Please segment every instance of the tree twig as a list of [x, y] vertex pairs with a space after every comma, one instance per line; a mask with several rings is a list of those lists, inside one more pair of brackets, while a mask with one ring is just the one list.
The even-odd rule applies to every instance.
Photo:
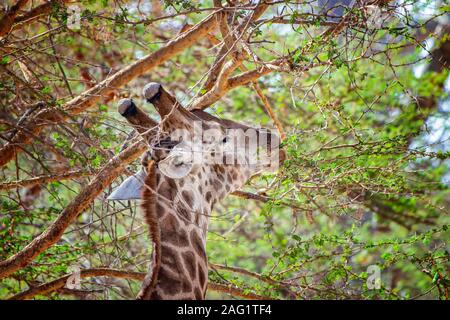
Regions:
[[146, 149], [146, 145], [142, 141], [137, 141], [126, 149], [111, 159], [94, 178], [67, 206], [60, 214], [54, 222], [41, 234], [35, 238], [25, 247], [20, 251], [7, 259], [0, 262], [0, 279], [4, 278], [27, 265], [37, 256], [59, 240], [68, 226], [80, 215], [111, 182], [123, 172], [126, 165], [133, 161]]
[[61, 174], [51, 174], [38, 176], [28, 179], [14, 181], [2, 183], [0, 185], [0, 190], [7, 190], [17, 188], [21, 188], [30, 186], [38, 184], [45, 184], [51, 182], [77, 178], [85, 176], [92, 174], [83, 170], [75, 170], [71, 171]]
[[11, 29], [15, 19], [20, 10], [28, 3], [28, 0], [18, 0], [16, 4], [9, 9], [0, 20], [0, 37], [2, 37], [6, 35]]
[[[55, 280], [30, 288], [9, 298], [8, 300], [24, 300], [31, 299], [37, 295], [45, 295], [58, 290], [62, 288], [66, 285], [67, 281], [72, 274], [68, 274]], [[111, 277], [143, 281], [147, 273], [105, 268], [92, 268], [88, 269], [80, 270], [80, 278], [97, 277]], [[265, 300], [270, 298], [252, 293], [247, 293], [243, 290], [233, 285], [227, 285], [210, 282], [208, 285], [208, 290], [216, 291], [247, 299], [256, 300]]]

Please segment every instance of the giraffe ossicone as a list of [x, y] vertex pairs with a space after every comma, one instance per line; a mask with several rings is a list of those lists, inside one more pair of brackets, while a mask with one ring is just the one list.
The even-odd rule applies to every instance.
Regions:
[[210, 216], [214, 205], [230, 193], [242, 187], [251, 176], [265, 170], [274, 171], [284, 159], [284, 152], [279, 148], [280, 142], [279, 137], [268, 130], [253, 128], [230, 120], [220, 119], [201, 110], [187, 110], [158, 83], [151, 83], [144, 86], [143, 95], [146, 100], [154, 105], [161, 118], [159, 123], [152, 119], [130, 99], [119, 101], [118, 111], [149, 144], [149, 150], [142, 159], [142, 169], [136, 174], [126, 179], [107, 199], [112, 200], [125, 200], [141, 198], [141, 207], [150, 232], [153, 245], [153, 256], [148, 275], [141, 288], [138, 299], [204, 299], [207, 287], [208, 267], [206, 248], [206, 237]]

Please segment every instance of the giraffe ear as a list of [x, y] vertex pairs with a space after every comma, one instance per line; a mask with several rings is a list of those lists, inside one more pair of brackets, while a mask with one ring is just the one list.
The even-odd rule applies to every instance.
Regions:
[[144, 180], [146, 176], [146, 172], [141, 168], [137, 173], [129, 177], [123, 181], [121, 185], [114, 190], [108, 197], [107, 200], [115, 201], [118, 200], [128, 200], [141, 199], [141, 194], [144, 183]]

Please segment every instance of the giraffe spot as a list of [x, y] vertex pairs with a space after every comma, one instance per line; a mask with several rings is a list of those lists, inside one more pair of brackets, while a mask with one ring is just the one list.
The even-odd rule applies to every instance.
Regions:
[[175, 273], [179, 274], [183, 274], [183, 265], [179, 255], [176, 251], [169, 247], [162, 244], [161, 249], [161, 260], [162, 264], [170, 269]]
[[188, 207], [192, 207], [193, 203], [193, 196], [191, 192], [185, 190], [183, 191], [182, 192], [182, 196], [184, 200], [185, 200], [188, 205]]
[[168, 184], [170, 188], [175, 189], [177, 189], [177, 185], [174, 179], [170, 178], [168, 178], [166, 179]]
[[200, 289], [197, 286], [194, 290], [195, 299], [198, 300], [202, 300], [203, 298], [203, 296]]
[[184, 252], [182, 253], [182, 257], [184, 262], [184, 266], [185, 266], [191, 278], [194, 279], [196, 278], [196, 271], [195, 256], [193, 252], [189, 251], [188, 252]]
[[188, 279], [173, 275], [166, 270], [165, 266], [161, 266], [161, 268], [158, 274], [158, 285], [162, 290], [165, 293], [169, 295], [174, 295], [180, 292], [192, 292], [192, 286]]
[[205, 198], [206, 196], [206, 201], [209, 203], [211, 199], [212, 195], [210, 191], [207, 192]]
[[203, 193], [203, 189], [201, 185], [200, 186], [199, 184], [198, 189], [201, 195]]
[[195, 229], [193, 229], [190, 234], [190, 239], [192, 246], [197, 254], [199, 256], [203, 259], [202, 260], [206, 261], [206, 256], [205, 249], [203, 245], [203, 241], [201, 239], [198, 235]]
[[232, 181], [232, 177], [230, 173], [228, 173], [227, 176], [228, 181], [231, 182]]
[[213, 184], [213, 186], [217, 189], [219, 189], [222, 185], [222, 184], [218, 179], [214, 179]]
[[214, 171], [219, 174], [224, 174], [225, 172], [224, 168], [222, 166], [218, 165], [214, 165]]
[[161, 241], [170, 243], [176, 246], [187, 246], [189, 243], [189, 241], [187, 233], [184, 229], [180, 228], [180, 225], [176, 218], [172, 214], [168, 214], [161, 222], [160, 226], [161, 230]]
[[186, 226], [187, 225], [191, 222], [191, 215], [188, 209], [187, 209], [183, 206], [179, 206], [181, 207], [177, 207], [177, 213], [182, 217], [181, 221], [182, 220]]
[[195, 225], [199, 226], [200, 222], [200, 218], [201, 214], [199, 213], [198, 212], [195, 216]]
[[150, 297], [151, 300], [163, 300], [163, 299], [156, 290], [154, 291], [153, 291]]
[[173, 187], [166, 181], [165, 181], [162, 182], [158, 189], [158, 193], [163, 199], [163, 200], [160, 201], [164, 201], [164, 199], [164, 198], [172, 201], [174, 200], [176, 193], [176, 187], [177, 186]]
[[156, 203], [156, 211], [158, 218], [162, 218], [165, 214], [166, 209], [159, 203]]
[[159, 185], [161, 181], [161, 180], [163, 177], [160, 172], [157, 171], [156, 174], [156, 181], [157, 185]]
[[238, 176], [236, 172], [237, 171], [233, 171], [233, 172], [232, 176], [233, 180], [237, 180]]
[[166, 270], [162, 265], [161, 267], [158, 274], [158, 285], [164, 293], [171, 295], [174, 295], [181, 291], [181, 283], [182, 282], [177, 279], [172, 277]]
[[192, 292], [192, 286], [191, 282], [189, 282], [186, 278], [183, 282], [182, 280], [182, 291], [185, 292]]
[[207, 273], [206, 273], [204, 268], [202, 267], [200, 263], [199, 263], [197, 267], [198, 267], [198, 276], [199, 282], [202, 288], [205, 288], [206, 282]]

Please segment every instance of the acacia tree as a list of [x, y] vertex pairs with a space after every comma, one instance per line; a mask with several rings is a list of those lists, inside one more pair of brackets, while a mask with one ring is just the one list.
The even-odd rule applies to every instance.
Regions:
[[[139, 91], [147, 81], [160, 81], [190, 109], [201, 108], [213, 114], [255, 125], [273, 126], [283, 138], [288, 159], [277, 173], [258, 176], [215, 209], [208, 237], [209, 297], [233, 296], [252, 299], [360, 298], [371, 299], [448, 298], [448, 156], [448, 112], [446, 88], [450, 50], [447, 1], [218, 1], [197, 2], [181, 1], [11, 1], [4, 4], [0, 24], [0, 164], [1, 168], [0, 255], [0, 298], [59, 298], [128, 299], [136, 296], [149, 262], [150, 241], [135, 202], [109, 202], [105, 200], [113, 187], [134, 171], [146, 146], [139, 140], [122, 147], [131, 130], [115, 112], [115, 101], [126, 96], [141, 102]], [[82, 285], [78, 288], [66, 287], [67, 280], [77, 267]], [[382, 281], [374, 281], [378, 271]]]

